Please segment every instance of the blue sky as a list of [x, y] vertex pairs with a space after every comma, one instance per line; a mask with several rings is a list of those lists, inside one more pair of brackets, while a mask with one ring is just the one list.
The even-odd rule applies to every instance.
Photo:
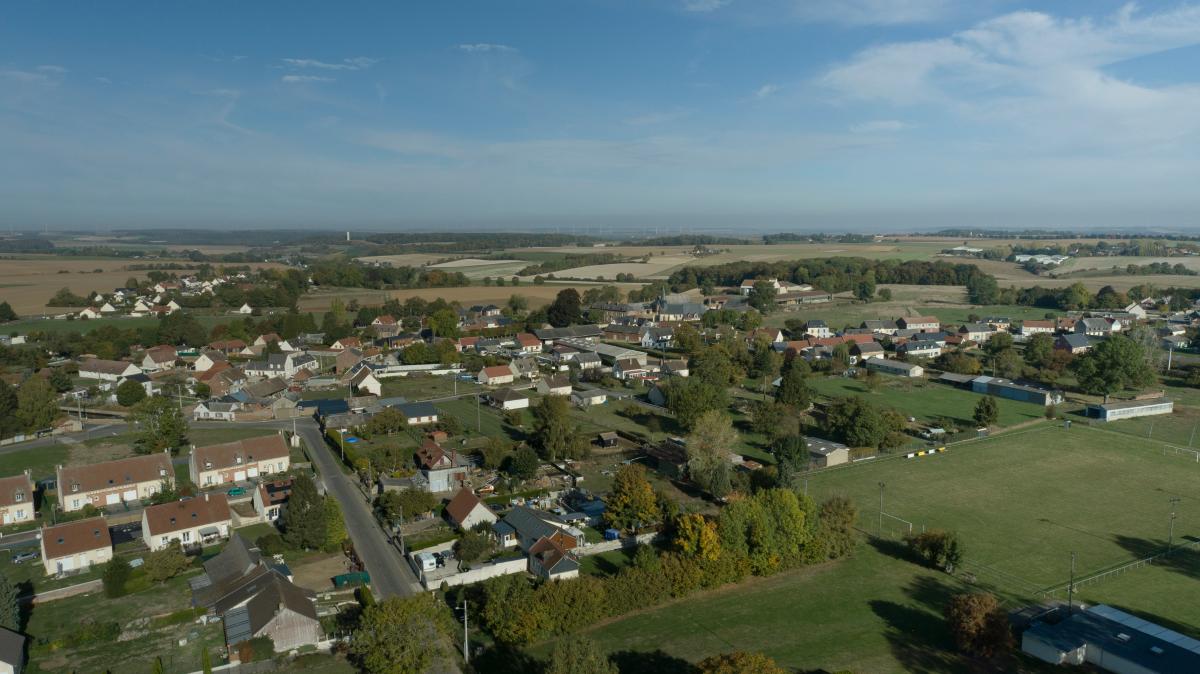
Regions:
[[21, 0], [0, 4], [0, 226], [55, 229], [159, 226], [388, 228], [573, 227], [667, 228], [717, 231], [928, 228], [945, 226], [1198, 228], [1200, 220], [1200, 3], [1057, 2], [1025, 5], [1001, 0], [491, 0], [475, 2], [44, 2]]

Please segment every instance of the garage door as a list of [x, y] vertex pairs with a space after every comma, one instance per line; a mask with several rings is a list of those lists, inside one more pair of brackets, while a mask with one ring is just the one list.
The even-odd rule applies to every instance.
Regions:
[[68, 571], [74, 569], [74, 557], [67, 557], [60, 559], [58, 565], [60, 571]]
[[106, 505], [111, 505], [116, 504], [120, 502], [120, 495], [115, 493], [105, 495], [105, 501]]
[[138, 495], [136, 489], [125, 491], [123, 495], [123, 500], [128, 501], [133, 501], [138, 499]]
[[11, 515], [7, 512], [6, 511], [3, 515], [3, 524], [7, 525], [11, 523], [12, 519]]
[[254, 478], [258, 476], [259, 472], [257, 468], [247, 468], [247, 476], [250, 478]]
[[236, 471], [234, 475], [234, 481], [244, 481], [246, 478], [246, 471]]

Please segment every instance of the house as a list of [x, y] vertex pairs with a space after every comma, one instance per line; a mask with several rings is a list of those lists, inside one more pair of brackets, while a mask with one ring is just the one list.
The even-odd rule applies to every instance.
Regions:
[[335, 373], [340, 374], [348, 371], [364, 359], [364, 354], [362, 350], [355, 348], [347, 348], [336, 352], [335, 363]]
[[866, 369], [889, 374], [905, 377], [920, 377], [925, 373], [921, 365], [883, 358], [871, 358], [866, 361]]
[[512, 384], [515, 378], [514, 374], [510, 366], [506, 365], [483, 367], [476, 376], [477, 382], [484, 385], [491, 385]]
[[1088, 404], [1086, 412], [1088, 417], [1107, 422], [1137, 417], [1169, 414], [1173, 413], [1173, 400], [1166, 398], [1156, 398], [1141, 400], [1119, 401], [1102, 404]]
[[103, 315], [98, 307], [88, 307], [77, 313], [78, 318], [86, 320], [92, 320], [100, 318]]
[[211, 369], [218, 364], [228, 364], [228, 360], [226, 356], [223, 352], [215, 350], [204, 350], [196, 359], [193, 364], [193, 369], [197, 372], [205, 372]]
[[864, 320], [860, 327], [865, 330], [869, 330], [872, 334], [880, 334], [893, 336], [898, 332], [899, 327], [896, 321], [890, 320]]
[[910, 340], [899, 345], [896, 349], [897, 353], [910, 357], [917, 358], [935, 358], [941, 355], [942, 347], [937, 343], [932, 341]]
[[104, 517], [100, 516], [72, 521], [42, 528], [40, 545], [43, 567], [49, 577], [72, 571], [85, 571], [94, 565], [107, 563], [113, 557], [113, 546], [109, 528]]
[[663, 349], [667, 349], [672, 347], [674, 343], [674, 329], [669, 326], [663, 326], [661, 327], [646, 327], [642, 329], [641, 335], [639, 341], [640, 345], [644, 348]]
[[750, 333], [747, 337], [747, 342], [751, 345], [761, 340], [765, 340], [769, 344], [779, 343], [785, 341], [785, 337], [783, 332], [776, 328], [757, 328]]
[[378, 396], [382, 395], [382, 384], [374, 375], [373, 371], [368, 367], [362, 367], [352, 377], [350, 381], [350, 389], [353, 394], [358, 395], [364, 395], [369, 394]]
[[26, 652], [26, 636], [5, 627], [0, 627], [0, 674], [23, 674]]
[[613, 367], [612, 372], [614, 377], [619, 380], [630, 380], [645, 377], [649, 372], [646, 366], [635, 360], [629, 359], [624, 359], [616, 362]]
[[542, 342], [534, 335], [530, 333], [522, 333], [515, 335], [515, 341], [517, 349], [520, 353], [540, 353], [543, 347]]
[[194, 485], [203, 488], [246, 481], [264, 475], [286, 472], [290, 467], [290, 451], [281, 434], [264, 436], [193, 448], [189, 456], [189, 475]]
[[856, 343], [851, 348], [851, 355], [856, 356], [859, 361], [874, 358], [886, 358], [886, 353], [882, 345], [874, 341]]
[[1185, 334], [1176, 334], [1172, 335], [1169, 335], [1162, 338], [1162, 348], [1172, 351], [1179, 349], [1186, 349], [1190, 345], [1190, 341]]
[[554, 537], [544, 537], [538, 541], [529, 549], [528, 566], [528, 573], [542, 580], [562, 580], [579, 577], [579, 564], [576, 558]]
[[384, 327], [397, 325], [397, 321], [393, 316], [386, 314], [382, 314], [373, 319], [370, 325], [373, 327]]
[[236, 421], [236, 413], [241, 404], [234, 402], [225, 402], [207, 401], [197, 404], [193, 410], [193, 417], [194, 421], [207, 420]]
[[1061, 317], [1056, 320], [1056, 327], [1059, 332], [1074, 332], [1076, 323], [1078, 322], [1078, 319], [1071, 317]]
[[234, 355], [239, 353], [248, 346], [243, 340], [237, 339], [231, 339], [229, 340], [217, 340], [212, 342], [208, 345], [208, 349], [222, 353], [226, 355]]
[[277, 653], [317, 644], [323, 636], [312, 593], [295, 586], [290, 579], [290, 570], [267, 560], [240, 535], [234, 533], [221, 552], [204, 562], [204, 574], [191, 582], [193, 605], [207, 609], [209, 614], [222, 618], [226, 643], [230, 653], [236, 656], [238, 644], [256, 637], [268, 637]]
[[219, 492], [146, 507], [142, 514], [142, 537], [150, 551], [161, 550], [177, 540], [184, 548], [204, 545], [228, 536], [231, 528], [231, 517], [227, 498], [224, 493]]
[[1072, 612], [1056, 622], [1035, 621], [1021, 636], [1021, 650], [1051, 665], [1088, 665], [1089, 671], [1107, 671], [1119, 674], [1169, 674], [1200, 671], [1200, 641], [1103, 604]]
[[415, 452], [415, 457], [430, 492], [437, 493], [450, 491], [461, 488], [465, 483], [467, 476], [467, 465], [465, 459], [452, 450], [448, 455], [440, 445], [426, 438]]
[[469, 488], [463, 488], [458, 491], [445, 507], [445, 513], [451, 524], [463, 530], [469, 530], [482, 523], [493, 524], [499, 519]]
[[1007, 317], [997, 316], [990, 316], [984, 318], [981, 322], [989, 326], [996, 331], [1008, 331], [1012, 325], [1011, 319]]
[[588, 390], [574, 390], [570, 395], [570, 402], [580, 408], [585, 408], [606, 403], [607, 399], [607, 393], [601, 389], [590, 389]]
[[898, 329], [915, 330], [926, 332], [935, 331], [940, 330], [940, 322], [936, 317], [930, 316], [918, 316], [914, 317], [902, 317], [896, 321]]
[[350, 336], [341, 338], [332, 343], [330, 349], [338, 351], [353, 348], [362, 349], [362, 341], [357, 337]]
[[401, 403], [393, 407], [400, 411], [404, 416], [407, 424], [411, 426], [416, 425], [423, 425], [438, 422], [438, 412], [436, 408], [432, 403], [426, 402], [415, 402], [411, 403]]
[[56, 470], [59, 506], [64, 512], [74, 512], [89, 504], [99, 508], [124, 502], [131, 502], [149, 498], [160, 491], [164, 485], [174, 488], [175, 476], [169, 451], [132, 457], [88, 465], [66, 467], [59, 465]]
[[254, 310], [248, 303], [245, 303], [235, 312], [244, 315], [248, 315], [252, 314]]
[[655, 321], [661, 322], [698, 321], [708, 309], [704, 304], [693, 302], [670, 302], [659, 300], [654, 303], [655, 315]]
[[1107, 318], [1083, 318], [1078, 320], [1075, 324], [1074, 332], [1077, 334], [1083, 334], [1092, 337], [1105, 337], [1110, 335], [1113, 331], [1112, 323]]
[[249, 376], [292, 378], [299, 370], [306, 369], [314, 372], [319, 369], [319, 363], [314, 357], [297, 352], [267, 354], [266, 360], [248, 362], [242, 368]]
[[570, 378], [564, 374], [560, 374], [541, 379], [537, 384], [537, 390], [540, 394], [547, 395], [558, 395], [569, 396], [572, 388]]
[[287, 389], [287, 383], [282, 379], [277, 376], [266, 379], [249, 384], [243, 387], [243, 392], [251, 398], [260, 400], [272, 399], [284, 393]]
[[142, 372], [155, 372], [172, 369], [174, 367], [177, 356], [177, 351], [175, 347], [167, 345], [161, 345], [147, 349], [144, 353], [141, 363]]
[[602, 367], [602, 360], [599, 354], [595, 352], [578, 352], [571, 361], [582, 370], [596, 369]]
[[536, 543], [544, 538], [556, 538], [561, 546], [570, 551], [578, 545], [579, 538], [566, 531], [567, 525], [563, 523], [553, 513], [519, 505], [509, 510], [501, 520], [493, 525], [492, 529], [502, 547], [516, 547], [527, 553]]
[[1061, 403], [1064, 399], [1062, 392], [1038, 386], [1020, 384], [1006, 379], [984, 375], [977, 377], [971, 381], [971, 389], [976, 393], [1037, 404], [1047, 406]]
[[93, 379], [102, 381], [115, 382], [122, 378], [137, 374], [142, 374], [142, 369], [133, 363], [126, 361], [97, 359], [93, 358], [82, 361], [79, 366], [79, 377], [87, 379]]
[[528, 408], [530, 404], [530, 399], [523, 394], [508, 388], [503, 388], [483, 394], [490, 405], [505, 410], [512, 410]]
[[35, 502], [35, 488], [31, 478], [31, 471], [27, 469], [19, 475], [0, 478], [0, 515], [3, 525], [16, 524], [31, 521], [36, 517]]
[[1067, 333], [1057, 336], [1054, 347], [1057, 350], [1066, 351], [1072, 354], [1079, 354], [1087, 352], [1091, 347], [1091, 341], [1086, 334], [1076, 333]]
[[849, 463], [849, 449], [846, 445], [832, 441], [809, 436], [805, 438], [811, 462], [818, 468], [824, 468]]
[[1131, 314], [1138, 319], [1145, 319], [1147, 316], [1147, 312], [1141, 303], [1133, 302], [1122, 309], [1123, 313]]
[[290, 495], [293, 481], [288, 479], [261, 482], [253, 494], [253, 505], [255, 512], [269, 522], [274, 522], [279, 519]]
[[986, 342], [995, 332], [990, 325], [979, 323], [966, 323], [959, 327], [958, 334], [964, 338], [979, 343]]
[[822, 339], [831, 337], [833, 333], [824, 320], [818, 319], [813, 319], [806, 322], [803, 326], [804, 334], [814, 338]]
[[611, 323], [603, 328], [603, 335], [605, 340], [632, 343], [639, 343], [642, 338], [642, 327], [634, 324], [621, 324]]
[[1035, 334], [1053, 334], [1056, 330], [1056, 322], [1053, 320], [1024, 320], [1021, 325], [1020, 334], [1024, 336], [1031, 336]]

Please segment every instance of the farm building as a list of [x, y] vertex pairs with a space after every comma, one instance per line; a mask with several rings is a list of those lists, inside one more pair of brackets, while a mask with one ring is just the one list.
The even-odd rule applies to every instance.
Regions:
[[920, 365], [882, 358], [871, 358], [866, 361], [866, 367], [870, 370], [906, 377], [919, 377], [924, 374], [924, 370]]
[[1061, 391], [1021, 384], [1005, 379], [987, 376], [979, 376], [971, 381], [971, 390], [977, 393], [1015, 400], [1044, 405], [1057, 404], [1063, 402], [1063, 396]]
[[1157, 398], [1153, 399], [1122, 401], [1103, 404], [1089, 404], [1087, 408], [1087, 416], [1106, 422], [1137, 417], [1167, 414], [1173, 413], [1173, 401], [1166, 398]]
[[505, 410], [511, 410], [528, 408], [530, 404], [530, 399], [522, 393], [506, 388], [486, 393], [484, 396], [492, 406]]

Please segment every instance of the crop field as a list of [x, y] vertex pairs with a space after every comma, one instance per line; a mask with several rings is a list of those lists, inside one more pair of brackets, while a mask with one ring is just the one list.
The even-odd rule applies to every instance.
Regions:
[[[863, 398], [881, 406], [888, 407], [927, 423], [941, 417], [951, 418], [959, 422], [963, 428], [972, 428], [976, 425], [972, 418], [975, 407], [983, 396], [966, 390], [924, 380], [881, 375], [882, 383], [878, 391], [870, 391], [865, 383], [856, 379], [841, 377], [814, 378], [809, 381], [814, 391], [826, 397], [851, 396]], [[1000, 413], [998, 425], [1009, 426], [1044, 418], [1045, 408], [1032, 403], [996, 398]]]
[[[574, 287], [581, 293], [598, 284], [585, 282], [567, 283], [556, 283], [548, 282], [542, 285], [523, 283], [517, 286], [477, 286], [392, 290], [346, 289], [328, 288], [306, 294], [299, 300], [300, 310], [305, 311], [326, 311], [334, 297], [339, 298], [345, 302], [356, 300], [365, 305], [378, 305], [390, 297], [403, 301], [410, 297], [419, 297], [431, 301], [438, 298], [466, 305], [493, 303], [502, 306], [514, 294], [524, 296], [532, 307], [542, 306], [553, 301], [558, 292], [568, 287]], [[632, 289], [641, 288], [641, 283], [613, 283], [623, 294]]]
[[[156, 325], [159, 319], [151, 316], [140, 317], [116, 316], [114, 317], [89, 320], [67, 320], [31, 318], [0, 324], [0, 329], [7, 333], [14, 332], [24, 334], [31, 332], [62, 333], [73, 332], [84, 334], [103, 327], [111, 326], [122, 329], [139, 329]], [[242, 319], [240, 315], [209, 315], [192, 313], [191, 315], [202, 325], [210, 329], [216, 325]]]
[[891, 516], [883, 518], [884, 534], [898, 536], [910, 522], [918, 532], [923, 526], [957, 531], [965, 545], [966, 570], [1009, 594], [1039, 599], [1040, 591], [1067, 582], [1071, 552], [1077, 553], [1077, 573], [1080, 577], [1150, 555], [1165, 548], [1171, 497], [1180, 497], [1182, 515], [1175, 523], [1176, 540], [1200, 533], [1200, 515], [1194, 515], [1200, 500], [1194, 491], [1200, 468], [1193, 458], [1162, 452], [1159, 443], [1100, 431], [1078, 424], [1069, 430], [1048, 423], [1029, 429], [951, 446], [946, 453], [911, 459], [897, 458], [810, 474], [807, 482], [810, 495], [819, 500], [835, 494], [847, 495], [860, 505], [859, 527], [873, 531], [879, 526], [878, 510], [880, 483], [884, 483], [884, 512]]
[[619, 274], [631, 274], [640, 279], [664, 279], [668, 277], [671, 271], [697, 260], [694, 256], [675, 254], [651, 257], [647, 262], [632, 262], [592, 265], [567, 269], [553, 272], [554, 276], [558, 278], [575, 278], [605, 280], [612, 280]]

